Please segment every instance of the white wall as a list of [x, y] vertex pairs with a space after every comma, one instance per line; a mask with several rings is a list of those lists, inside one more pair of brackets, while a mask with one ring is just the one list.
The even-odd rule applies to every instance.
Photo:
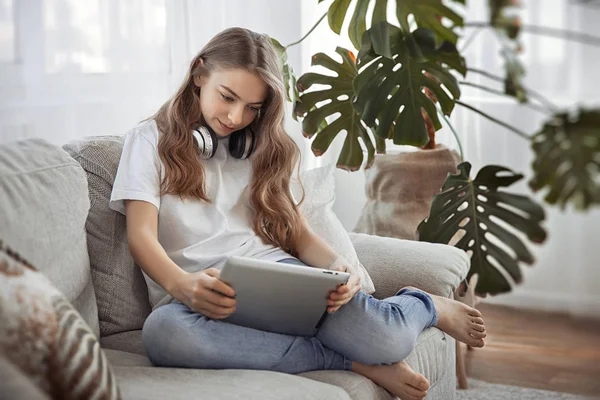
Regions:
[[[497, 296], [485, 301], [540, 309], [566, 311], [576, 314], [600, 316], [600, 209], [595, 209], [587, 213], [580, 213], [548, 206], [546, 227], [550, 236], [543, 246], [531, 246], [538, 260], [533, 267], [524, 266], [524, 283], [509, 294]], [[600, 104], [598, 68], [600, 64], [600, 48], [523, 33], [523, 59], [528, 72], [525, 83], [561, 106]], [[473, 173], [488, 164], [502, 164], [526, 175], [525, 180], [513, 186], [516, 192], [532, 195], [525, 182], [531, 177], [532, 154], [527, 142], [514, 134], [458, 106], [451, 119], [463, 143], [466, 158], [473, 166]], [[522, 15], [524, 23], [567, 29], [600, 36], [600, 9], [592, 7], [585, 8], [567, 0], [523, 0], [525, 10]], [[545, 115], [518, 106], [513, 100], [463, 88], [462, 100], [481, 109], [530, 133], [537, 132]], [[355, 227], [366, 199], [364, 188], [364, 171], [352, 173], [336, 170], [336, 201], [333, 209], [349, 231]], [[502, 76], [502, 64], [492, 32], [486, 31], [478, 35], [468, 49], [467, 60], [469, 66], [483, 68]], [[310, 54], [324, 50], [330, 55], [338, 42], [350, 47], [349, 40], [329, 35], [325, 32], [318, 42], [313, 42]], [[482, 21], [486, 20], [486, 2], [470, 1], [467, 20]], [[340, 134], [329, 150], [315, 165], [335, 162], [345, 135]], [[455, 142], [446, 128], [438, 133], [438, 141], [456, 148]], [[490, 84], [494, 82], [481, 80], [473, 74], [466, 80]], [[542, 202], [543, 195], [536, 195], [537, 200]]]

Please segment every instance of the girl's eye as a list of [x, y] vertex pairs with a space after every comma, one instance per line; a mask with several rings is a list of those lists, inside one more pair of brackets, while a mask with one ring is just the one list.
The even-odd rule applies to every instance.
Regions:
[[249, 107], [251, 110], [257, 113], [260, 111], [260, 108], [254, 107]]
[[228, 102], [232, 102], [234, 99], [225, 95], [222, 92], [221, 94], [222, 98], [226, 101]]

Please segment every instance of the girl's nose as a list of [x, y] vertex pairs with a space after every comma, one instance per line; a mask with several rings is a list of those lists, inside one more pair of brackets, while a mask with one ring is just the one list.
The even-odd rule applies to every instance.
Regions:
[[243, 108], [241, 107], [233, 107], [230, 111], [228, 117], [231, 126], [238, 126], [242, 123], [243, 113]]

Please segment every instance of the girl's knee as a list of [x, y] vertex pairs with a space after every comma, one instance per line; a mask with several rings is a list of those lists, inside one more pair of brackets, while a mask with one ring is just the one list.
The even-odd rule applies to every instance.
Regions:
[[407, 329], [395, 332], [389, 329], [379, 336], [373, 341], [371, 346], [367, 346], [364, 350], [359, 352], [355, 361], [370, 365], [375, 364], [391, 364], [399, 362], [407, 358], [415, 347], [418, 335]]
[[161, 307], [153, 311], [147, 318], [144, 323], [142, 330], [142, 342], [147, 355], [154, 366], [164, 366], [164, 359], [165, 349], [163, 348], [167, 341], [165, 339], [165, 334], [170, 336], [171, 332], [165, 332], [171, 330], [172, 328], [173, 305], [169, 304]]
[[200, 361], [205, 360], [205, 356], [199, 357], [203, 351], [203, 345], [207, 342], [201, 339], [202, 333], [198, 332], [199, 324], [195, 325], [193, 330], [188, 326], [182, 326], [179, 320], [185, 312], [180, 304], [175, 303], [163, 306], [152, 312], [145, 322], [142, 331], [142, 341], [147, 355], [154, 366], [175, 367], [192, 367], [201, 368]]

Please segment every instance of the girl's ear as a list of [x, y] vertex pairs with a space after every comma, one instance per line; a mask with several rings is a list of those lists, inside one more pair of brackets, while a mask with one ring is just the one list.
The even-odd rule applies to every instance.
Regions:
[[[195, 85], [196, 86], [200, 88], [205, 82], [205, 78], [202, 74], [198, 74], [193, 77], [193, 81]], [[197, 70], [197, 67], [203, 67], [204, 65], [203, 59], [199, 58], [196, 63], [196, 65], [193, 70]]]
[[200, 88], [204, 82], [204, 80], [202, 76], [200, 75], [196, 75], [193, 77], [193, 81], [196, 87]]

